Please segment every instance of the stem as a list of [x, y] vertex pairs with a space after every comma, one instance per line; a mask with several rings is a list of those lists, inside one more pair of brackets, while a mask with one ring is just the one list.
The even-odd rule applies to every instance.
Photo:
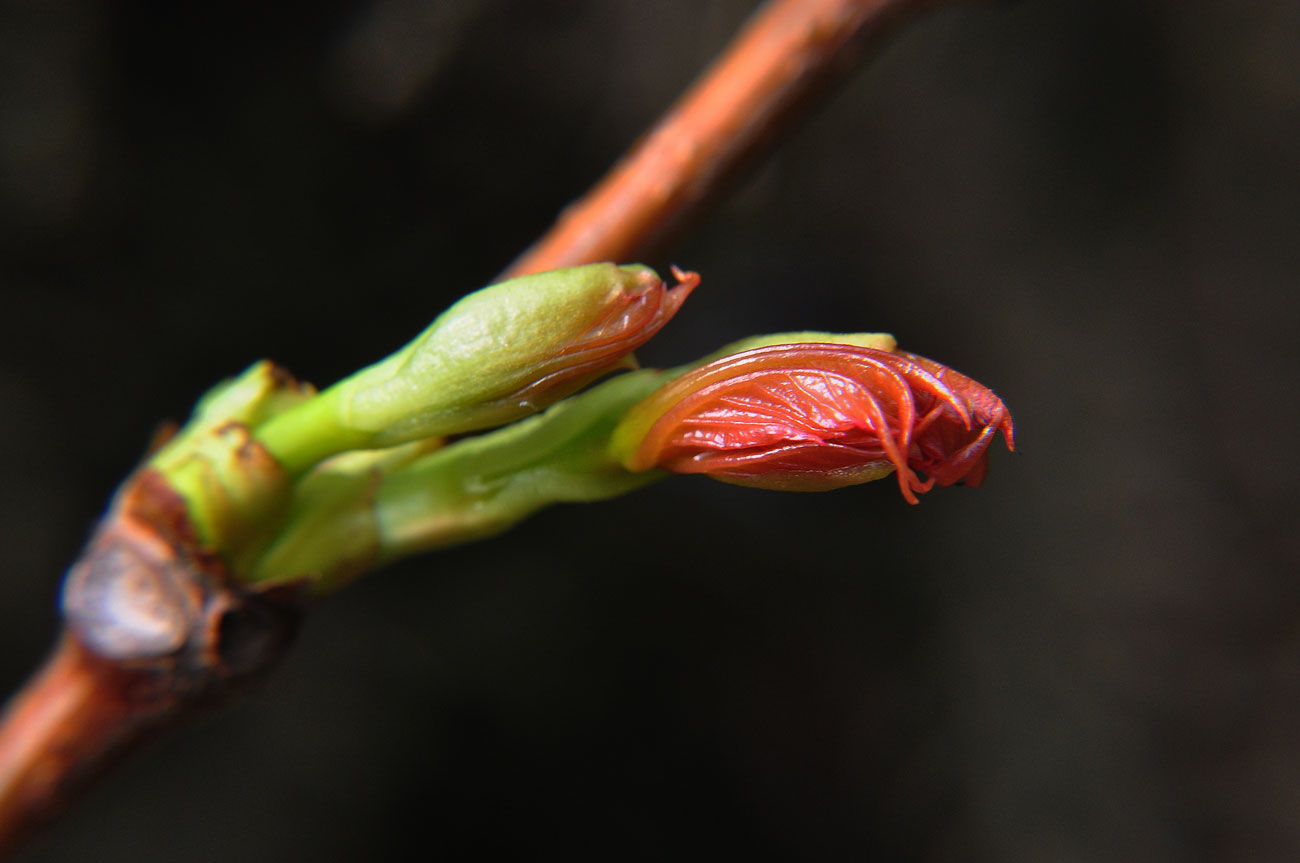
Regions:
[[820, 92], [851, 67], [868, 43], [877, 43], [906, 12], [931, 5], [935, 0], [770, 0], [751, 18], [724, 53], [641, 141], [583, 198], [569, 207], [550, 230], [506, 270], [505, 278], [603, 260], [638, 260], [703, 209], [747, 160], [754, 156]]
[[[649, 134], [588, 196], [570, 208], [549, 233], [512, 265], [508, 277], [597, 261], [636, 259], [702, 209], [747, 158], [755, 154], [806, 102], [908, 11], [930, 5], [935, 0], [770, 0], [750, 21], [725, 53]], [[0, 721], [0, 855], [7, 853], [134, 744], [150, 739], [201, 704], [237, 693], [237, 685], [275, 663], [290, 628], [275, 604], [268, 609], [251, 597], [208, 585], [203, 591], [205, 616], [195, 620], [182, 653], [158, 657], [145, 668], [99, 656], [70, 636], [64, 636], [48, 664], [13, 698]], [[393, 555], [442, 541], [442, 531], [393, 531]], [[410, 524], [401, 509], [419, 494], [394, 486], [387, 501], [389, 526]], [[532, 511], [532, 500], [509, 498], [517, 514]], [[128, 567], [116, 576], [133, 585], [136, 576]], [[196, 590], [206, 583], [200, 571], [189, 585]], [[309, 464], [321, 453], [310, 452], [296, 461]], [[92, 543], [78, 567], [97, 550]], [[146, 613], [124, 622], [149, 620]], [[252, 614], [229, 614], [243, 607]]]
[[380, 564], [422, 552], [481, 539], [502, 532], [542, 508], [558, 503], [592, 502], [621, 496], [666, 476], [658, 471], [631, 473], [610, 453], [610, 435], [628, 409], [661, 385], [672, 373], [643, 370], [625, 374], [550, 408], [546, 413], [478, 437], [465, 439], [403, 467], [379, 485], [373, 502], [379, 543]]
[[68, 635], [63, 636], [43, 669], [8, 706], [0, 727], [0, 855], [7, 853], [39, 825], [60, 810], [80, 785], [89, 780], [110, 755], [128, 750], [160, 714], [156, 711], [138, 709], [129, 693], [139, 681], [138, 677], [91, 653]]
[[665, 476], [657, 471], [630, 473], [610, 450], [610, 435], [628, 410], [676, 373], [645, 369], [621, 375], [550, 407], [547, 411], [496, 430], [439, 447], [437, 441], [366, 453], [351, 453], [324, 464], [303, 480], [277, 540], [240, 570], [246, 582], [269, 585], [310, 572], [312, 589], [317, 594], [333, 592], [358, 575], [402, 557], [481, 539], [506, 530], [543, 507], [564, 502], [591, 502], [621, 496]]
[[46, 664], [11, 701], [0, 718], [0, 857], [15, 847], [121, 757], [170, 726], [243, 690], [276, 663], [291, 639], [297, 621], [300, 590], [295, 584], [261, 592], [226, 585], [222, 567], [199, 547], [182, 501], [153, 470], [143, 469], [127, 480], [78, 562], [71, 569], [63, 587], [64, 634]]
[[339, 408], [337, 403], [339, 390], [337, 386], [326, 390], [310, 400], [269, 420], [257, 432], [258, 439], [284, 468], [290, 476], [298, 476], [325, 458], [336, 453], [366, 447], [373, 436], [348, 428], [339, 421]]

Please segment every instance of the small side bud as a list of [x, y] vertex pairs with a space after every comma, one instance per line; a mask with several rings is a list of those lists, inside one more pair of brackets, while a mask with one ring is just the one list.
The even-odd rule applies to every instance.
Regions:
[[563, 398], [619, 366], [636, 367], [632, 352], [666, 324], [700, 280], [697, 274], [675, 271], [679, 284], [670, 288], [650, 268], [602, 263], [522, 277], [482, 289], [458, 301], [404, 349], [329, 388], [301, 410], [270, 423], [259, 436], [291, 470], [301, 470], [330, 455], [352, 449], [382, 447], [433, 436], [464, 433], [509, 423]]
[[290, 480], [283, 468], [256, 439], [254, 430], [264, 423], [310, 401], [315, 392], [312, 386], [298, 382], [288, 373], [266, 360], [251, 365], [244, 373], [213, 388], [200, 399], [189, 422], [147, 461], [185, 500], [190, 517], [203, 543], [230, 555], [253, 543], [287, 504]]
[[695, 274], [681, 274], [682, 284], [670, 290], [649, 267], [598, 264], [521, 277], [478, 291], [457, 302], [406, 348], [342, 383], [339, 400], [345, 424], [374, 434], [374, 444], [382, 446], [437, 434], [450, 434], [504, 424], [561, 399], [621, 364], [630, 364], [630, 353], [650, 338], [670, 319], [699, 280]]

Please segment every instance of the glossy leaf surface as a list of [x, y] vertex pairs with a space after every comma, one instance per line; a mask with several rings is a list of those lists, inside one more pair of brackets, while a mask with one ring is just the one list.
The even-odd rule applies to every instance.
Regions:
[[937, 483], [979, 485], [987, 472], [987, 450], [998, 430], [1013, 449], [1013, 421], [1002, 402], [990, 389], [926, 357], [843, 344], [811, 343], [765, 347], [728, 356], [681, 375], [633, 409], [616, 435], [616, 445], [630, 470], [661, 468], [680, 473], [703, 473], [728, 482], [785, 490], [824, 490], [868, 481], [896, 471], [903, 496], [910, 502]]

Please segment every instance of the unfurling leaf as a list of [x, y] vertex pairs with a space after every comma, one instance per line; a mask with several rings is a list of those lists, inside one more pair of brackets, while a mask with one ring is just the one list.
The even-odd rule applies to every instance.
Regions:
[[1014, 448], [1014, 427], [1007, 408], [990, 389], [936, 362], [911, 354], [838, 343], [819, 342], [762, 347], [723, 357], [680, 375], [633, 408], [614, 433], [613, 450], [630, 470], [666, 469], [678, 473], [702, 473], [731, 483], [782, 490], [819, 491], [870, 481], [896, 471], [903, 496], [911, 503], [936, 483], [979, 485], [987, 472], [988, 446], [1000, 429], [1009, 448]]

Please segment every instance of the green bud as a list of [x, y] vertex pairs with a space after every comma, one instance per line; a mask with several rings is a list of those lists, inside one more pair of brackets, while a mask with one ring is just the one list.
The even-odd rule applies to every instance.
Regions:
[[186, 501], [189, 515], [203, 543], [230, 554], [253, 542], [258, 534], [272, 524], [289, 499], [289, 478], [282, 467], [253, 436], [254, 429], [273, 417], [309, 402], [315, 391], [268, 361], [260, 361], [235, 378], [217, 385], [200, 399], [188, 424], [149, 459], [149, 466], [157, 470]]
[[670, 290], [650, 268], [603, 263], [527, 276], [479, 290], [456, 303], [413, 341], [389, 357], [336, 384], [299, 409], [268, 423], [258, 436], [294, 474], [335, 453], [354, 449], [384, 447], [426, 437], [462, 433], [509, 423], [568, 395], [620, 365], [635, 366], [631, 353], [665, 324], [699, 281], [695, 274], [676, 273], [681, 283]]

